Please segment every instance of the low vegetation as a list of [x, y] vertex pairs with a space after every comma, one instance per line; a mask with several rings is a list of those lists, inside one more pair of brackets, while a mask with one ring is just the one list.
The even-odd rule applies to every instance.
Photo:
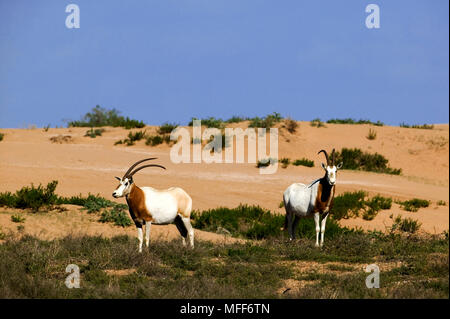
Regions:
[[351, 118], [339, 119], [335, 118], [337, 119], [331, 119], [327, 121], [327, 123], [334, 124], [369, 124], [377, 126], [382, 126], [385, 124], [381, 121], [373, 122], [369, 120], [365, 120], [361, 119], [357, 121], [356, 120]]
[[269, 167], [267, 166], [272, 165], [278, 161], [278, 159], [274, 158], [265, 158], [267, 159], [258, 160], [256, 167], [258, 168], [265, 167]]
[[282, 158], [278, 161], [282, 164], [281, 167], [283, 168], [287, 168], [287, 167], [290, 163], [290, 159], [288, 158]]
[[40, 183], [37, 187], [33, 185], [23, 187], [14, 193], [8, 192], [0, 193], [0, 206], [22, 209], [28, 209], [32, 212], [36, 212], [44, 210], [50, 210], [58, 208], [61, 204], [70, 204], [80, 206], [89, 213], [96, 213], [101, 212], [108, 207], [112, 209], [101, 218], [103, 222], [109, 221], [113, 222], [117, 225], [125, 227], [131, 224], [131, 220], [125, 221], [128, 216], [127, 209], [127, 205], [115, 203], [102, 197], [90, 194], [86, 197], [81, 195], [69, 197], [64, 197], [58, 196], [55, 192], [58, 181], [52, 181], [44, 187]]
[[249, 119], [250, 123], [249, 123], [248, 127], [253, 128], [264, 128], [268, 129], [274, 127], [275, 125], [283, 120], [283, 118], [280, 114], [280, 113], [275, 112], [273, 113], [268, 115], [262, 118], [257, 117]]
[[11, 221], [15, 223], [21, 223], [25, 222], [26, 218], [18, 214], [13, 214], [15, 215], [11, 215]]
[[398, 204], [400, 204], [401, 208], [405, 210], [405, 211], [416, 212], [421, 208], [425, 208], [429, 206], [430, 205], [430, 201], [417, 198], [413, 198], [413, 199], [405, 201], [398, 201]]
[[371, 129], [370, 129], [367, 136], [365, 137], [370, 140], [375, 140], [377, 135], [376, 131]]
[[400, 127], [406, 128], [410, 128], [425, 129], [433, 129], [434, 127], [434, 125], [425, 124], [421, 125], [415, 124], [417, 125], [411, 125], [404, 123], [402, 123], [401, 122]]
[[295, 166], [299, 166], [314, 167], [314, 162], [315, 161], [311, 160], [305, 158], [301, 158], [303, 159], [298, 159], [292, 162], [294, 163], [291, 163]]
[[102, 134], [105, 130], [101, 128], [102, 129], [97, 129], [91, 128], [90, 130], [86, 131], [85, 135], [84, 135], [85, 137], [96, 138], [97, 136], [101, 136]]
[[134, 145], [136, 141], [139, 141], [143, 139], [146, 135], [146, 131], [145, 130], [143, 131], [129, 132], [128, 136], [127, 138], [122, 140], [116, 141], [114, 145], [123, 144], [130, 146]]
[[97, 105], [96, 107], [91, 110], [91, 112], [86, 113], [81, 120], [77, 121], [70, 121], [68, 124], [69, 127], [101, 127], [106, 126], [119, 127], [123, 127], [127, 129], [137, 128], [141, 128], [145, 127], [145, 123], [141, 121], [136, 120], [121, 116], [119, 111], [115, 109], [108, 110]]
[[368, 153], [361, 150], [357, 148], [352, 149], [346, 148], [342, 148], [342, 150], [336, 152], [336, 163], [343, 162], [343, 169], [360, 170], [382, 173], [397, 175], [401, 175], [401, 169], [395, 169], [388, 166], [388, 160], [382, 155], [377, 153], [373, 154]]
[[325, 123], [324, 123], [319, 119], [321, 118], [315, 118], [317, 119], [313, 119], [310, 123], [311, 126], [314, 127], [320, 128], [321, 127], [326, 127]]
[[391, 227], [391, 232], [395, 232], [397, 231], [404, 232], [412, 234], [416, 233], [420, 228], [421, 224], [418, 221], [411, 218], [402, 218], [402, 216], [401, 215], [397, 215]]
[[116, 205], [110, 209], [106, 210], [104, 210], [101, 214], [99, 221], [103, 223], [110, 222], [117, 226], [126, 227], [131, 226], [133, 223], [129, 217], [129, 213], [122, 208], [118, 205]]
[[[109, 239], [100, 236], [68, 237], [51, 241], [40, 240], [34, 237], [24, 236], [19, 239], [6, 237], [0, 248], [0, 297], [5, 298], [178, 298], [184, 299], [207, 298], [419, 298], [449, 298], [448, 240], [438, 236], [421, 238], [414, 235], [407, 237], [400, 234], [354, 233], [337, 234], [320, 249], [314, 248], [314, 240], [303, 238], [291, 243], [275, 238], [256, 243], [215, 244], [210, 242], [197, 241], [195, 250], [183, 249], [179, 241], [152, 241], [150, 249], [137, 253], [135, 237], [117, 236]], [[380, 289], [366, 289], [364, 266], [373, 263], [388, 267], [381, 271]], [[80, 289], [69, 289], [65, 286], [66, 266], [74, 263], [80, 267]], [[300, 271], [296, 270], [304, 262], [325, 264], [325, 270], [320, 272], [313, 266]], [[291, 282], [299, 284], [302, 289], [295, 289]]]
[[437, 203], [438, 206], [446, 206], [446, 201], [442, 200], [439, 200]]
[[368, 220], [372, 220], [380, 210], [389, 210], [392, 205], [392, 199], [377, 195], [369, 199], [367, 192], [361, 191], [356, 191], [354, 192], [346, 192], [341, 195], [335, 196], [332, 212], [334, 219], [339, 220], [343, 218], [345, 219], [362, 216], [363, 219]]
[[167, 134], [171, 134], [171, 132], [179, 126], [178, 124], [170, 123], [165, 123], [159, 127], [158, 130], [158, 134], [163, 135]]
[[[284, 237], [282, 229], [285, 219], [284, 215], [274, 214], [269, 211], [258, 206], [239, 205], [238, 207], [232, 209], [222, 207], [200, 212], [194, 210], [191, 216], [193, 222], [193, 226], [198, 229], [215, 232], [219, 229], [225, 229], [234, 237], [250, 239], [277, 238]], [[303, 219], [299, 224], [298, 231], [299, 236], [311, 238], [315, 235], [315, 228], [313, 219]], [[327, 224], [327, 236], [333, 237], [338, 234], [352, 232], [352, 230], [339, 226], [332, 218]]]
[[284, 119], [284, 126], [288, 131], [289, 133], [294, 134], [296, 132], [299, 125], [298, 125], [297, 121], [294, 120], [289, 117]]
[[4, 133], [0, 133], [0, 140], [1, 142], [4, 138], [5, 134]]

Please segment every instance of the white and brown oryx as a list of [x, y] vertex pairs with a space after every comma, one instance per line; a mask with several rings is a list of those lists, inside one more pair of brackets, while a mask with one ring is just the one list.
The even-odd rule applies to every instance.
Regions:
[[145, 226], [146, 234], [145, 238], [147, 248], [149, 245], [151, 224], [162, 225], [175, 223], [182, 237], [183, 245], [186, 245], [186, 238], [188, 239], [191, 247], [194, 248], [194, 231], [190, 221], [190, 216], [192, 208], [192, 199], [182, 188], [174, 187], [164, 190], [160, 190], [150, 187], [138, 187], [133, 180], [133, 175], [140, 170], [147, 167], [157, 167], [165, 169], [162, 165], [152, 164], [144, 165], [134, 169], [137, 165], [145, 161], [153, 160], [157, 158], [146, 158], [135, 163], [129, 168], [122, 178], [116, 177], [120, 183], [112, 195], [114, 198], [125, 197], [129, 208], [130, 215], [136, 226], [138, 231], [139, 247], [139, 252], [142, 252], [143, 236], [142, 226]]
[[[337, 170], [341, 168], [343, 164], [342, 162], [335, 166], [335, 150], [333, 149], [330, 160], [326, 151], [324, 150], [319, 151], [318, 154], [323, 152], [326, 158], [327, 164], [320, 163], [325, 171], [325, 175], [321, 178], [314, 181], [308, 185], [300, 183], [295, 183], [289, 186], [283, 194], [283, 198], [286, 214], [284, 229], [288, 229], [289, 235], [291, 240], [295, 239], [296, 228], [301, 217], [314, 217], [316, 232], [316, 246], [319, 246], [319, 232], [321, 235], [320, 246], [323, 246], [326, 221], [333, 204], [335, 189]], [[323, 216], [320, 228], [320, 215], [324, 215]]]

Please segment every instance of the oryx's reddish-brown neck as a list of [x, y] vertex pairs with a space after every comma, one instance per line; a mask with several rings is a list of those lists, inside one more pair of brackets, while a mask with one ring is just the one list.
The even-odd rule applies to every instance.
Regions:
[[152, 217], [150, 213], [147, 209], [145, 202], [145, 195], [144, 191], [133, 183], [131, 187], [130, 193], [126, 197], [127, 202], [131, 212], [139, 219], [148, 221], [152, 221]]

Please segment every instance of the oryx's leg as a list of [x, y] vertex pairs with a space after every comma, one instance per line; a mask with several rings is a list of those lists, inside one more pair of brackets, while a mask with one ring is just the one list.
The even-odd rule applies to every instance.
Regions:
[[194, 248], [194, 230], [191, 224], [189, 216], [188, 218], [182, 217], [182, 220], [187, 230], [187, 236], [189, 240], [190, 246], [192, 248]]
[[319, 223], [320, 219], [320, 216], [318, 212], [316, 212], [315, 214], [314, 212], [314, 217], [316, 232], [316, 241], [315, 246], [318, 247], [319, 247], [319, 239], [320, 227]]
[[139, 245], [139, 252], [142, 252], [143, 237], [143, 233], [142, 226], [141, 226], [137, 228], [138, 233]]
[[152, 221], [147, 221], [145, 225], [146, 232], [145, 237], [146, 246], [149, 247], [150, 238], [151, 222]]
[[294, 240], [296, 235], [296, 231], [299, 221], [300, 221], [300, 217], [294, 214], [293, 215], [293, 221], [292, 230], [293, 238]]
[[286, 213], [287, 222], [288, 226], [288, 232], [291, 240], [295, 239], [295, 235], [293, 231], [293, 221], [294, 217], [292, 213], [291, 212], [287, 210]]
[[322, 248], [324, 241], [324, 237], [326, 221], [329, 214], [330, 213], [326, 213], [322, 220], [321, 225], [321, 238], [320, 245]]

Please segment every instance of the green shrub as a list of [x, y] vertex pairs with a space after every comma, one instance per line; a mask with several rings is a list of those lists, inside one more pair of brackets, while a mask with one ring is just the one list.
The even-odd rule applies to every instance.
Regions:
[[394, 220], [394, 222], [391, 228], [391, 232], [394, 232], [398, 230], [404, 232], [411, 233], [411, 234], [415, 233], [420, 229], [421, 225], [418, 221], [411, 218], [402, 218], [399, 214]]
[[341, 195], [335, 197], [333, 202], [333, 206], [331, 211], [334, 219], [338, 220], [344, 218], [346, 219], [351, 217], [355, 217], [359, 216], [359, 212], [365, 207], [365, 198], [367, 193], [363, 191], [357, 191], [355, 192], [346, 192]]
[[148, 145], [155, 146], [163, 143], [164, 141], [163, 137], [159, 135], [156, 135], [152, 136], [148, 136], [146, 139], [146, 145]]
[[342, 148], [341, 152], [336, 152], [335, 155], [336, 159], [336, 163], [343, 162], [343, 169], [360, 170], [368, 171], [397, 175], [401, 174], [401, 169], [393, 169], [388, 166], [388, 161], [385, 157], [378, 153], [372, 154], [368, 153], [356, 148], [352, 149]]
[[282, 164], [282, 168], [287, 168], [287, 167], [290, 163], [290, 159], [288, 158], [283, 158], [278, 161]]
[[128, 146], [134, 145], [136, 141], [138, 141], [146, 137], [146, 132], [145, 130], [143, 131], [129, 132], [128, 137], [127, 139], [117, 141], [114, 145], [121, 144], [125, 144]]
[[125, 117], [119, 115], [119, 111], [115, 109], [109, 110], [103, 108], [98, 105], [83, 116], [82, 120], [78, 121], [70, 121], [68, 124], [69, 127], [100, 127], [104, 126], [123, 127], [127, 129], [136, 128], [142, 128], [146, 125], [141, 121], [130, 119], [129, 117], [123, 118]]
[[232, 117], [224, 122], [229, 123], [238, 123], [249, 120], [249, 118], [248, 117], [232, 116]]
[[289, 117], [284, 120], [285, 122], [285, 126], [289, 133], [293, 134], [294, 133], [295, 133], [298, 127], [298, 125], [297, 121], [294, 120]]
[[277, 159], [273, 158], [265, 158], [267, 159], [258, 160], [256, 167], [259, 168], [264, 167], [268, 167], [266, 166], [272, 165], [277, 162]]
[[412, 199], [407, 201], [399, 202], [399, 203], [401, 206], [401, 208], [407, 211], [413, 212], [417, 212], [419, 209], [420, 208], [425, 208], [429, 206], [431, 201], [415, 198]]
[[377, 126], [382, 126], [385, 124], [379, 121], [373, 122], [369, 120], [365, 120], [361, 119], [357, 121], [351, 118], [346, 118], [344, 119], [331, 119], [327, 121], [327, 123], [334, 124], [371, 124]]
[[334, 204], [332, 209], [332, 213], [335, 219], [338, 220], [344, 218], [358, 217], [362, 210], [362, 218], [366, 220], [372, 220], [380, 210], [387, 210], [391, 208], [392, 204], [392, 199], [383, 197], [378, 194], [370, 199], [366, 199], [367, 193], [363, 191], [357, 191], [355, 192], [346, 192], [334, 198]]
[[248, 127], [253, 128], [264, 128], [268, 129], [274, 127], [275, 124], [280, 122], [283, 118], [280, 114], [280, 113], [275, 112], [272, 114], [270, 114], [265, 117], [262, 118], [256, 117], [249, 119], [250, 123], [249, 123]]
[[293, 162], [292, 164], [296, 166], [299, 166], [314, 167], [314, 161], [306, 159], [307, 158], [301, 158], [303, 159], [298, 159]]
[[99, 220], [99, 221], [103, 223], [110, 222], [114, 223], [116, 226], [127, 227], [132, 225], [133, 223], [129, 217], [127, 212], [122, 208], [118, 206], [115, 206], [111, 209], [103, 211]]
[[58, 181], [53, 181], [49, 183], [44, 188], [41, 184], [36, 188], [32, 183], [31, 187], [26, 186], [19, 190], [15, 194], [9, 193], [11, 192], [0, 193], [0, 205], [10, 207], [23, 209], [28, 208], [32, 209], [33, 211], [37, 211], [43, 207], [51, 207], [57, 201], [57, 196], [54, 192], [56, 188]]
[[[285, 215], [274, 214], [269, 211], [258, 206], [241, 205], [232, 209], [223, 207], [207, 210], [202, 212], [194, 211], [191, 216], [195, 228], [210, 231], [216, 231], [220, 227], [229, 231], [233, 236], [250, 239], [261, 239], [281, 237], [283, 233], [282, 228], [284, 224]], [[298, 236], [312, 238], [315, 236], [315, 227], [313, 219], [301, 219], [298, 228]], [[327, 237], [331, 238], [336, 235], [351, 231], [344, 227], [340, 227], [331, 217], [327, 223]]]
[[158, 134], [162, 135], [167, 134], [169, 134], [180, 125], [177, 124], [165, 123], [159, 127], [158, 130]]
[[2, 141], [4, 137], [5, 134], [4, 133], [0, 133], [0, 141]]
[[102, 134], [105, 130], [103, 129], [97, 129], [91, 128], [90, 130], [86, 131], [85, 135], [83, 136], [88, 137], [94, 138], [98, 136], [101, 136]]
[[318, 128], [322, 127], [326, 127], [326, 125], [319, 119], [321, 118], [315, 118], [317, 119], [313, 119], [310, 123], [311, 126], [314, 127], [318, 127]]
[[[217, 119], [213, 117], [211, 117], [207, 118], [201, 119], [201, 125], [210, 128], [218, 128], [220, 129], [224, 127], [224, 121], [221, 119]], [[194, 120], [198, 120], [198, 118], [192, 118], [190, 122], [189, 121], [188, 126], [193, 126], [193, 122]]]
[[434, 125], [425, 124], [421, 125], [410, 125], [405, 123], [401, 123], [400, 126], [401, 127], [406, 128], [410, 128], [427, 129], [433, 129], [434, 127]]
[[446, 206], [446, 201], [442, 200], [439, 200], [437, 203], [438, 206]]
[[25, 220], [26, 219], [18, 214], [14, 214], [16, 215], [11, 215], [11, 221], [15, 223], [23, 223]]
[[371, 129], [370, 128], [368, 135], [365, 137], [370, 140], [375, 140], [377, 135], [376, 131]]

